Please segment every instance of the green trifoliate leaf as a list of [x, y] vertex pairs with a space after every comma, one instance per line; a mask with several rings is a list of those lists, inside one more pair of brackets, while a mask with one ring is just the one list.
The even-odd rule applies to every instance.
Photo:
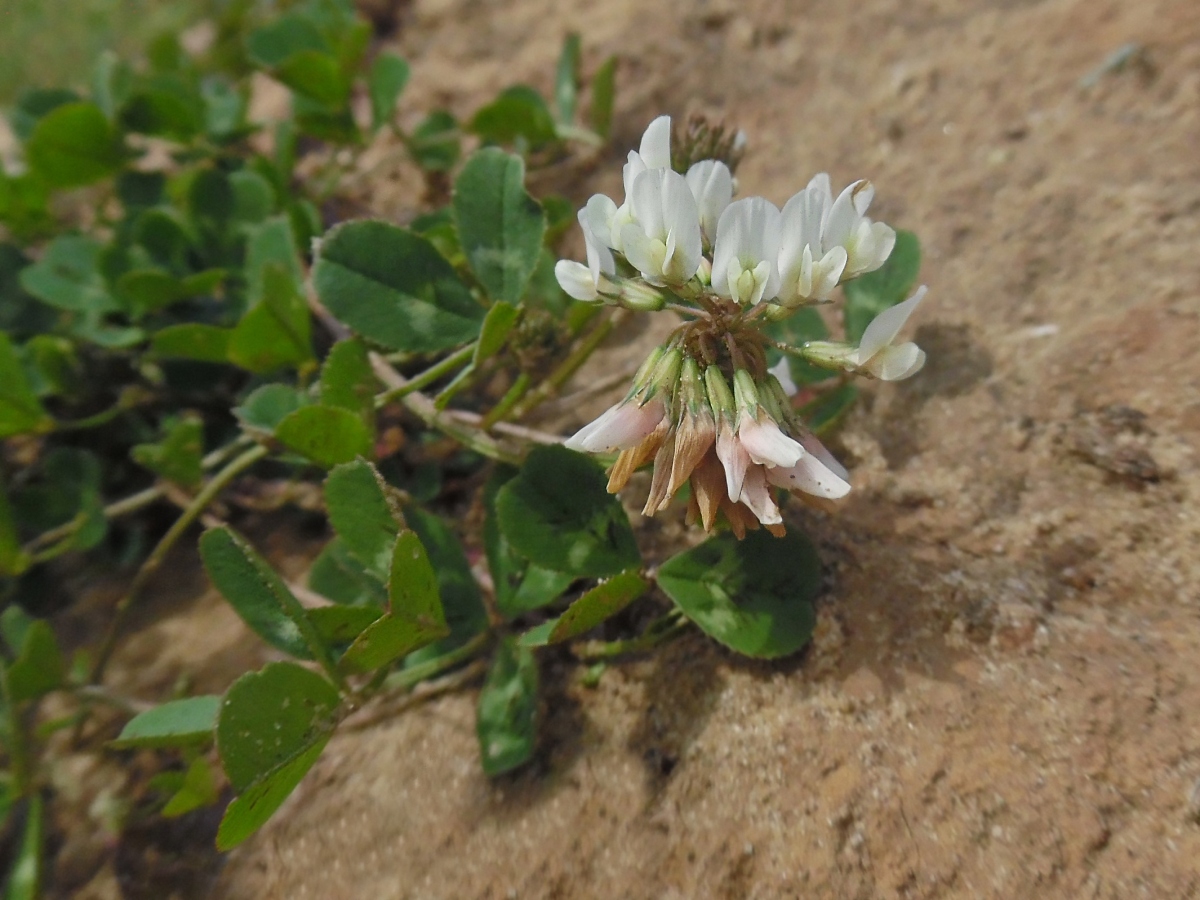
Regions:
[[381, 53], [373, 62], [368, 79], [368, 88], [371, 102], [372, 126], [376, 130], [388, 124], [391, 120], [397, 101], [408, 81], [410, 73], [410, 66], [402, 57], [389, 53]]
[[23, 550], [4, 483], [0, 479], [0, 576], [14, 576], [22, 574], [31, 563], [30, 555]]
[[570, 33], [565, 37], [556, 73], [555, 86], [555, 102], [557, 109], [557, 121], [568, 126], [574, 122], [580, 78], [580, 65], [581, 43], [579, 33]]
[[341, 538], [333, 538], [314, 561], [309, 573], [308, 586], [312, 590], [337, 604], [371, 607], [376, 613], [387, 605], [387, 593], [384, 581], [350, 554]]
[[720, 534], [691, 549], [669, 559], [658, 571], [658, 585], [706, 634], [743, 655], [761, 658], [774, 658], [794, 653], [810, 641], [816, 619], [812, 602], [820, 587], [822, 570], [815, 550], [806, 539], [791, 532], [781, 539], [758, 530], [739, 542], [730, 534]]
[[540, 206], [524, 189], [524, 163], [520, 158], [495, 148], [486, 148], [473, 155], [456, 179], [453, 202], [454, 216], [463, 251], [474, 273], [491, 297], [514, 305], [519, 303], [538, 261], [545, 227], [545, 218]]
[[513, 328], [521, 316], [521, 309], [500, 299], [491, 306], [484, 321], [472, 361], [472, 365], [477, 366], [501, 350]]
[[217, 843], [220, 850], [234, 847], [264, 824], [300, 781], [323, 750], [335, 727], [339, 693], [326, 679], [292, 662], [270, 663], [262, 671], [241, 676], [231, 687], [223, 700], [217, 726], [217, 744], [224, 769], [238, 796], [228, 807], [218, 833]]
[[372, 369], [365, 344], [360, 339], [348, 339], [339, 342], [331, 349], [322, 367], [319, 384], [319, 396], [322, 405], [342, 408], [360, 416], [369, 429], [374, 429], [375, 409], [374, 396], [380, 385]]
[[203, 423], [201, 418], [192, 412], [167, 423], [163, 440], [157, 443], [136, 445], [131, 451], [132, 458], [140, 465], [173, 482], [186, 488], [196, 487], [203, 478], [202, 460], [203, 452]]
[[328, 652], [309, 620], [303, 608], [275, 570], [255, 552], [248, 542], [226, 525], [205, 532], [200, 541], [201, 557], [212, 582], [247, 625], [270, 645], [300, 659], [322, 658], [329, 665]]
[[536, 744], [538, 669], [531, 651], [509, 638], [499, 643], [479, 700], [477, 729], [483, 769], [488, 776], [496, 776], [517, 768], [532, 757]]
[[443, 519], [415, 506], [405, 508], [405, 518], [409, 526], [419, 537], [437, 577], [439, 596], [450, 633], [448, 637], [414, 656], [420, 658], [437, 655], [460, 645], [486, 629], [488, 625], [487, 613], [465, 552], [459, 539]]
[[177, 747], [201, 745], [213, 739], [221, 702], [220, 696], [206, 695], [170, 701], [137, 715], [126, 724], [119, 736], [107, 745], [115, 749]]
[[591, 102], [589, 119], [592, 130], [602, 138], [606, 139], [610, 137], [615, 97], [615, 77], [617, 60], [616, 56], [610, 56], [595, 73], [591, 85]]
[[271, 263], [262, 270], [261, 300], [248, 310], [233, 330], [228, 347], [230, 361], [252, 372], [260, 373], [274, 370], [284, 366], [302, 366], [312, 360], [311, 321], [306, 302], [292, 277], [283, 266]]
[[52, 187], [67, 188], [89, 184], [113, 174], [122, 164], [124, 154], [119, 137], [99, 107], [89, 102], [76, 102], [58, 106], [38, 120], [26, 145], [26, 154], [31, 168]]
[[417, 535], [411, 531], [400, 532], [395, 542], [388, 585], [390, 610], [361, 633], [343, 656], [342, 666], [352, 671], [368, 672], [389, 664], [449, 634], [439, 595], [438, 578]]
[[9, 687], [13, 701], [17, 703], [37, 698], [61, 686], [66, 672], [66, 664], [53, 630], [45, 620], [31, 618], [17, 606], [10, 606], [0, 617], [0, 626], [10, 650], [15, 657], [11, 663], [7, 663]]
[[605, 478], [596, 464], [586, 456], [559, 446], [537, 447], [530, 454], [517, 477], [503, 487], [497, 496], [497, 509], [501, 531], [510, 544], [521, 554], [540, 566], [582, 577], [604, 577], [640, 565], [640, 555], [626, 516], [618, 500], [607, 493]]
[[304, 406], [289, 415], [275, 428], [275, 436], [287, 446], [319, 465], [328, 468], [362, 457], [372, 457], [374, 436], [360, 417], [345, 409], [320, 405]]
[[70, 103], [80, 102], [81, 98], [74, 91], [60, 88], [32, 88], [22, 92], [8, 115], [8, 119], [17, 137], [22, 141], [29, 141], [39, 120], [55, 109]]
[[462, 137], [456, 118], [446, 110], [434, 110], [409, 135], [408, 148], [414, 160], [422, 169], [433, 172], [450, 171], [458, 161], [461, 154], [461, 141]]
[[46, 431], [53, 427], [53, 422], [34, 392], [12, 344], [4, 333], [0, 331], [0, 439], [19, 434]]
[[39, 262], [21, 269], [20, 284], [29, 293], [45, 303], [65, 311], [96, 314], [118, 311], [121, 307], [108, 290], [99, 267], [102, 245], [91, 238], [65, 234], [51, 241]]
[[555, 141], [557, 137], [554, 119], [541, 95], [533, 88], [523, 85], [516, 85], [506, 89], [492, 102], [477, 111], [470, 124], [470, 130], [486, 142], [509, 144], [520, 140], [530, 147], [536, 147]]
[[483, 496], [486, 517], [483, 526], [484, 546], [493, 583], [497, 608], [506, 616], [515, 617], [521, 613], [547, 605], [559, 597], [575, 579], [574, 575], [555, 571], [533, 564], [514, 549], [502, 532], [496, 510], [496, 497], [501, 488], [517, 475], [517, 469], [507, 466], [499, 466], [485, 485]]
[[252, 392], [233, 412], [246, 428], [273, 435], [278, 426], [292, 413], [310, 404], [310, 400], [306, 393], [289, 385], [274, 383], [261, 386]]
[[321, 300], [333, 315], [369, 340], [392, 349], [424, 352], [444, 350], [476, 338], [486, 311], [475, 301], [452, 268], [425, 238], [383, 222], [361, 221], [348, 223], [333, 229], [321, 243], [312, 277]]
[[637, 570], [629, 570], [602, 582], [576, 599], [561, 616], [522, 636], [521, 643], [528, 646], [537, 646], [568, 641], [583, 634], [619, 612], [643, 594], [649, 588], [649, 582]]
[[325, 481], [324, 494], [331, 524], [341, 540], [344, 548], [362, 565], [381, 579], [386, 579], [391, 569], [395, 544], [403, 522], [403, 516], [392, 494], [374, 466], [362, 460], [356, 460], [333, 468]]
[[178, 787], [162, 809], [163, 818], [175, 818], [197, 809], [215, 804], [219, 798], [219, 792], [212, 772], [206, 759], [202, 756], [196, 758], [182, 775]]

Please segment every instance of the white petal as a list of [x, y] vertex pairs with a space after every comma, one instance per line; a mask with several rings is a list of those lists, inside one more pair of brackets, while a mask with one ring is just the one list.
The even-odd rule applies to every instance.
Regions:
[[597, 286], [588, 267], [578, 262], [567, 260], [559, 260], [555, 266], [555, 275], [561, 289], [574, 299], [586, 302], [595, 301], [598, 297]]
[[648, 238], [656, 238], [665, 242], [667, 230], [664, 223], [663, 196], [664, 177], [667, 171], [662, 169], [647, 169], [634, 180], [630, 203], [634, 220]]
[[902, 380], [916, 373], [923, 367], [926, 357], [925, 353], [912, 341], [900, 345], [886, 347], [870, 360], [865, 368], [879, 379], [886, 381], [895, 381]]
[[667, 168], [671, 166], [670, 150], [671, 128], [671, 117], [663, 115], [658, 117], [651, 122], [643, 134], [639, 149], [639, 153], [647, 168], [651, 169], [660, 168]]
[[684, 176], [669, 169], [657, 170], [661, 177], [661, 196], [663, 220], [667, 238], [673, 238], [674, 245], [668, 252], [672, 270], [667, 273], [672, 283], [682, 283], [687, 281], [697, 272], [702, 254], [701, 229], [696, 202]]
[[656, 257], [653, 251], [652, 241], [637, 223], [628, 223], [622, 228], [621, 239], [624, 254], [629, 263], [646, 278], [656, 284], [662, 284], [661, 260]]
[[733, 185], [732, 176], [728, 168], [723, 162], [716, 160], [703, 160], [691, 166], [686, 175], [686, 180], [695, 198], [699, 212], [702, 233], [706, 241], [711, 245], [715, 239], [717, 224], [722, 213], [731, 201]]
[[793, 396], [797, 393], [798, 389], [791, 376], [790, 371], [789, 359], [785, 356], [780, 359], [776, 364], [768, 369], [769, 374], [773, 375], [779, 382], [784, 391], [787, 396]]
[[770, 483], [791, 491], [798, 491], [829, 499], [838, 499], [845, 496], [851, 489], [851, 485], [824, 464], [813, 454], [807, 454], [792, 468], [771, 468], [766, 470], [765, 475]]
[[732, 287], [725, 278], [725, 285], [716, 284], [717, 279], [730, 271], [730, 260], [737, 260], [741, 269], [752, 269], [764, 260], [770, 263], [765, 295], [772, 298], [778, 292], [779, 280], [777, 261], [780, 233], [780, 213], [777, 207], [761, 197], [751, 197], [732, 202], [722, 214], [718, 224], [713, 256], [714, 286], [723, 296], [731, 296]]
[[875, 190], [873, 185], [868, 181], [861, 181], [856, 183], [862, 187], [852, 192], [851, 196], [854, 208], [860, 217], [865, 215], [873, 199]]
[[859, 364], [863, 365], [893, 341], [926, 293], [926, 286], [922, 285], [912, 296], [903, 302], [885, 310], [875, 317], [865, 330], [859, 345], [858, 358]]
[[741, 493], [741, 502], [745, 504], [763, 525], [778, 524], [782, 522], [779, 508], [775, 503], [767, 484], [767, 475], [761, 466], [753, 466], [748, 470]]
[[826, 250], [838, 245], [843, 245], [852, 235], [862, 217], [857, 208], [858, 205], [856, 195], [868, 190], [873, 196], [873, 189], [868, 181], [860, 180], [846, 187], [829, 208], [822, 229], [822, 246]]
[[611, 234], [614, 222], [618, 214], [618, 207], [612, 199], [602, 194], [595, 194], [590, 198], [580, 214], [579, 219], [586, 232], [589, 228], [600, 242], [606, 246], [612, 247]]
[[812, 296], [820, 300], [826, 300], [838, 284], [847, 265], [848, 255], [843, 247], [834, 247], [815, 265], [815, 272], [813, 279]]
[[[610, 233], [607, 223], [601, 219], [602, 230], [598, 233], [593, 226], [594, 222], [604, 215], [603, 211], [591, 211], [591, 200], [589, 204], [579, 211], [578, 219], [584, 234], [588, 266], [594, 286], [598, 286], [601, 275], [615, 275], [615, 261], [605, 236]], [[615, 203], [612, 208], [615, 214]]]
[[630, 151], [622, 171], [622, 175], [625, 194], [625, 201], [628, 205], [633, 192], [633, 184], [637, 177], [648, 168], [644, 160], [637, 151]]
[[750, 460], [763, 466], [788, 468], [794, 466], [805, 454], [804, 447], [783, 433], [773, 421], [759, 422], [744, 414], [739, 421], [738, 437]]
[[833, 200], [831, 180], [828, 173], [819, 173], [810, 180], [805, 190], [813, 192], [822, 199], [825, 208], [832, 204]]

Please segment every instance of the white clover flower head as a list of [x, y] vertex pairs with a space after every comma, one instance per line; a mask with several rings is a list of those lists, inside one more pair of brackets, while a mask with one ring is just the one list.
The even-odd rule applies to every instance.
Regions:
[[640, 310], [668, 309], [684, 317], [665, 346], [658, 348], [641, 367], [627, 396], [569, 439], [566, 446], [589, 452], [620, 451], [609, 475], [608, 491], [621, 491], [639, 467], [652, 463], [653, 472], [643, 514], [651, 516], [666, 508], [679, 490], [690, 484], [688, 518], [710, 530], [722, 516], [738, 537], [760, 526], [779, 536], [784, 532], [776, 487], [824, 509], [852, 490], [847, 471], [805, 426], [790, 399], [797, 391], [786, 356], [768, 368], [765, 356], [772, 346], [825, 367], [886, 380], [905, 378], [919, 370], [926, 356], [913, 342], [896, 343], [897, 336], [925, 293], [924, 286], [902, 303], [883, 311], [867, 326], [858, 347], [845, 341], [817, 340], [790, 347], [773, 326], [803, 306], [828, 301], [839, 284], [880, 267], [894, 249], [895, 231], [866, 217], [874, 191], [868, 181], [856, 181], [835, 197], [828, 174], [816, 175], [780, 209], [762, 196], [732, 200], [737, 187], [727, 161], [700, 158], [683, 175], [671, 168], [671, 120], [664, 115], [649, 124], [637, 150], [630, 152], [623, 170], [625, 197], [620, 206], [604, 195], [594, 195], [578, 215], [587, 248], [587, 265], [563, 260], [555, 267], [559, 283], [570, 296]]
[[730, 203], [720, 217], [713, 254], [712, 287], [720, 295], [731, 299], [743, 306], [751, 306], [776, 296], [780, 281], [776, 263], [780, 236], [780, 213], [777, 207], [762, 197], [750, 197]]
[[702, 235], [706, 247], [712, 247], [715, 241], [717, 226], [722, 213], [732, 200], [733, 188], [733, 178], [728, 166], [719, 160], [708, 159], [692, 164], [685, 177], [698, 206]]
[[635, 179], [630, 203], [634, 220], [622, 226], [621, 237], [624, 254], [630, 263], [651, 283], [680, 285], [690, 280], [699, 268], [702, 252], [699, 216], [694, 197], [684, 177], [669, 169], [648, 169]]

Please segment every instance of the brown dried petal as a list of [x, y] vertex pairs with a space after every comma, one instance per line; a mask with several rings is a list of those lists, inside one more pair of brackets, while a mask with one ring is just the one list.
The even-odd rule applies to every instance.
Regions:
[[635, 471], [653, 458], [658, 451], [671, 427], [668, 417], [664, 417], [656, 429], [636, 446], [621, 452], [611, 470], [607, 490], [614, 495], [624, 488]]

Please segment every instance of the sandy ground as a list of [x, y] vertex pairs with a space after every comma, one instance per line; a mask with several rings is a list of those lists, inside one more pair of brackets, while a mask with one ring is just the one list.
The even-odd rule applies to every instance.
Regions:
[[[830, 577], [816, 642], [801, 658], [772, 666], [743, 661], [692, 634], [652, 658], [611, 667], [594, 690], [581, 686], [579, 670], [549, 659], [543, 742], [537, 763], [519, 775], [489, 783], [478, 767], [471, 692], [447, 697], [385, 723], [337, 737], [288, 805], [258, 836], [230, 856], [211, 895], [226, 900], [375, 898], [1200, 897], [1200, 459], [1200, 16], [1194, 1], [1029, 0], [691, 3], [418, 0], [402, 15], [397, 47], [414, 63], [409, 109], [441, 102], [466, 115], [501, 85], [523, 80], [547, 89], [563, 31], [581, 29], [588, 64], [620, 54], [616, 148], [594, 174], [569, 187], [578, 200], [594, 190], [619, 191], [620, 158], [653, 115], [701, 106], [745, 128], [752, 139], [740, 183], [781, 203], [816, 171], [829, 169], [836, 184], [867, 176], [878, 186], [873, 215], [921, 235], [929, 293], [915, 335], [930, 356], [926, 371], [907, 383], [874, 387], [834, 445], [850, 465], [857, 489], [841, 514], [792, 513], [820, 541]], [[214, 659], [238, 660], [245, 637], [204, 603], [199, 607], [224, 643]], [[400, 217], [404, 211], [404, 172], [382, 173], [377, 212]], [[1123, 68], [1080, 82], [1128, 41], [1145, 49]], [[128, 653], [148, 660], [160, 641], [146, 632]]]

